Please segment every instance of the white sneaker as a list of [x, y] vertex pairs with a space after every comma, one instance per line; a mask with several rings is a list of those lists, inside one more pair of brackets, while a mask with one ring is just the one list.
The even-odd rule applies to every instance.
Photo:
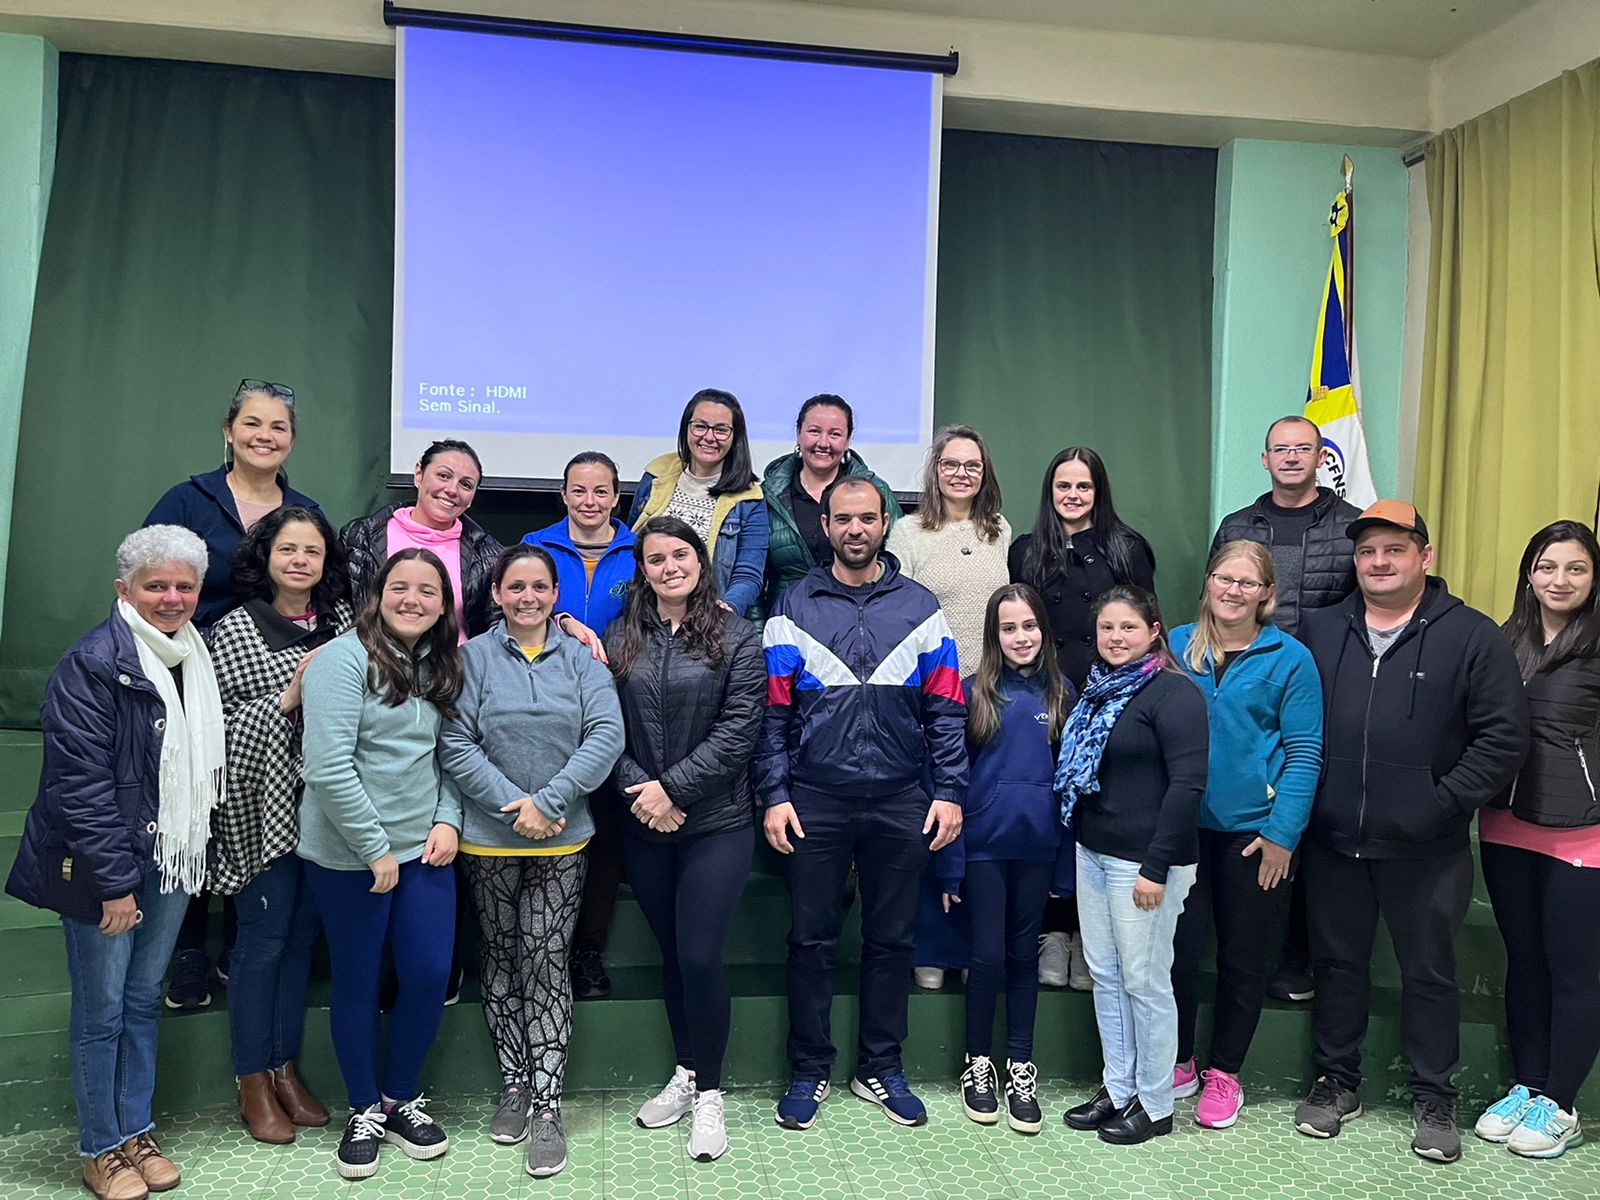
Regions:
[[934, 967], [918, 966], [913, 969], [914, 980], [917, 986], [926, 990], [939, 990], [944, 986], [945, 978], [945, 969]]
[[1068, 985], [1070, 964], [1070, 938], [1065, 932], [1057, 931], [1039, 935], [1039, 946], [1038, 982], [1042, 985], [1054, 987], [1064, 987]]
[[1068, 936], [1068, 955], [1067, 986], [1076, 991], [1090, 991], [1094, 986], [1083, 949], [1081, 932]]
[[644, 1128], [654, 1129], [669, 1126], [677, 1122], [691, 1110], [696, 1092], [695, 1075], [679, 1064], [665, 1087], [655, 1096], [643, 1105], [636, 1116], [636, 1124]]
[[725, 1122], [723, 1095], [720, 1090], [708, 1090], [695, 1093], [693, 1101], [693, 1122], [688, 1144], [688, 1153], [698, 1162], [712, 1162], [726, 1152], [728, 1144]]
[[1545, 1096], [1538, 1096], [1532, 1103], [1519, 1126], [1511, 1134], [1506, 1144], [1510, 1151], [1523, 1157], [1545, 1159], [1559, 1157], [1569, 1145], [1579, 1144], [1583, 1139], [1582, 1129], [1575, 1111], [1569, 1112], [1560, 1109], [1554, 1101]]
[[1474, 1133], [1481, 1139], [1503, 1145], [1517, 1129], [1533, 1103], [1532, 1095], [1524, 1085], [1516, 1084], [1507, 1095], [1486, 1110], [1479, 1118], [1474, 1127]]

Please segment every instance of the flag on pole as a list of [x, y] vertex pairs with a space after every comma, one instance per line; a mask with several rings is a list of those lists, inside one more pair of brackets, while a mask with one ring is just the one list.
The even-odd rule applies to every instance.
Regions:
[[1317, 481], [1363, 510], [1377, 498], [1367, 457], [1359, 400], [1359, 384], [1353, 322], [1353, 197], [1342, 190], [1333, 201], [1329, 221], [1333, 248], [1318, 320], [1304, 415], [1320, 427], [1324, 444]]

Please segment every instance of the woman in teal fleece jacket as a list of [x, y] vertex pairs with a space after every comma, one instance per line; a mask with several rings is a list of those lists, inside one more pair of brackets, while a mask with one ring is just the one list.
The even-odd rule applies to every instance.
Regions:
[[1215, 922], [1217, 941], [1216, 1007], [1210, 1062], [1195, 1119], [1211, 1129], [1232, 1126], [1245, 1100], [1237, 1078], [1260, 1017], [1280, 907], [1278, 888], [1289, 877], [1293, 856], [1310, 815], [1322, 761], [1322, 692], [1311, 652], [1270, 624], [1275, 598], [1273, 561], [1265, 545], [1235, 540], [1220, 547], [1208, 563], [1197, 621], [1173, 631], [1171, 651], [1207, 698], [1210, 726], [1209, 774], [1199, 819], [1198, 876], [1176, 930], [1173, 981], [1179, 1012], [1179, 1045], [1174, 1087], [1179, 1095], [1193, 1095], [1201, 1081], [1195, 1071], [1196, 979], [1208, 922]]

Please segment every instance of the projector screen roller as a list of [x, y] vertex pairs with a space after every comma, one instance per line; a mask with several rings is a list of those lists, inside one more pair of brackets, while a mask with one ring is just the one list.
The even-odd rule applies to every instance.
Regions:
[[565, 462], [579, 450], [605, 450], [632, 481], [649, 458], [673, 446], [682, 405], [703, 386], [729, 389], [745, 407], [757, 468], [793, 447], [795, 412], [815, 392], [838, 392], [856, 408], [854, 447], [893, 487], [914, 489], [931, 433], [935, 258], [941, 79], [932, 73], [418, 28], [399, 29], [397, 238], [391, 469], [408, 476], [422, 448], [440, 436], [464, 437], [479, 450], [489, 479], [535, 483], [559, 478]]

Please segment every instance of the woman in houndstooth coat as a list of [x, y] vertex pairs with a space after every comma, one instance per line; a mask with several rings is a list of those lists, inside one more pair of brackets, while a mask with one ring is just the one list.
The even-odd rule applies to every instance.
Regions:
[[293, 1141], [296, 1126], [326, 1126], [331, 1115], [298, 1078], [295, 1067], [302, 1040], [306, 989], [318, 921], [296, 854], [301, 793], [300, 683], [307, 663], [322, 645], [352, 626], [344, 553], [325, 517], [317, 510], [287, 505], [261, 518], [241, 542], [231, 564], [234, 587], [249, 600], [223, 618], [213, 630], [212, 651], [226, 721], [227, 769], [224, 800], [213, 816], [212, 890], [237, 897], [238, 934], [232, 957], [229, 1010], [234, 1067], [239, 1083], [240, 1112], [253, 1138], [274, 1144]]

